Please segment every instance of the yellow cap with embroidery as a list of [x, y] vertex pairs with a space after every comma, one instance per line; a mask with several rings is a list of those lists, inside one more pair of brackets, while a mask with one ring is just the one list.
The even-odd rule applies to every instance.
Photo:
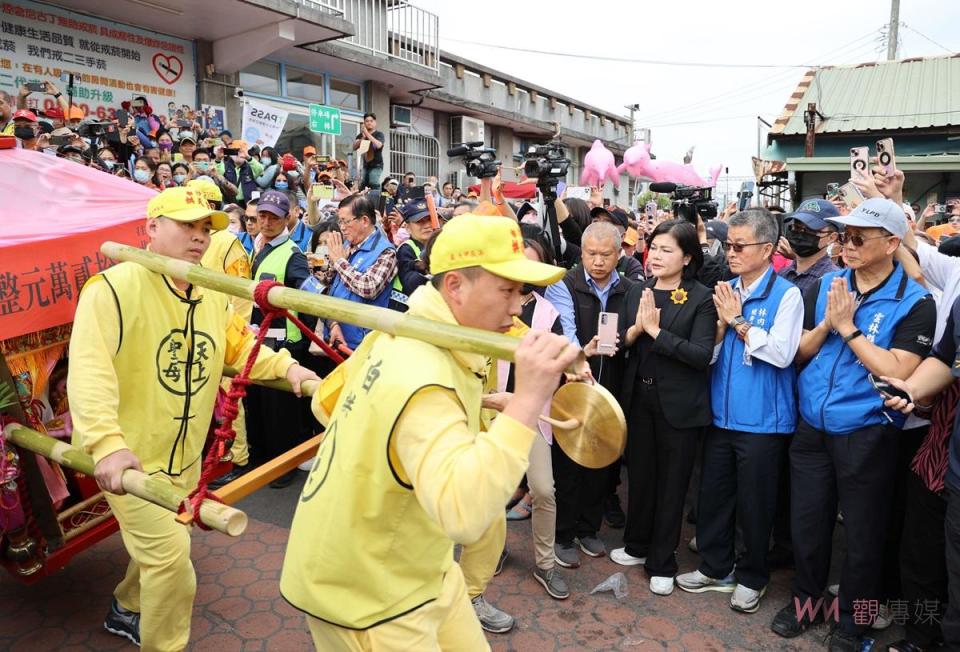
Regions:
[[181, 187], [175, 187], [163, 190], [149, 201], [147, 208], [147, 215], [148, 219], [163, 217], [181, 222], [193, 222], [208, 217], [212, 219], [212, 229], [217, 230], [225, 229], [229, 224], [228, 216], [224, 212], [210, 208], [207, 199], [202, 192], [195, 188]]
[[218, 186], [214, 182], [203, 179], [192, 179], [186, 183], [186, 187], [199, 190], [204, 197], [209, 201], [223, 202], [223, 197], [222, 192]]
[[538, 286], [546, 286], [558, 281], [567, 273], [564, 269], [528, 259], [524, 253], [523, 237], [516, 221], [505, 217], [480, 216], [472, 214], [463, 214], [452, 219], [445, 224], [432, 247], [430, 255], [430, 273], [434, 275], [449, 271], [477, 266], [497, 276], [511, 280]]

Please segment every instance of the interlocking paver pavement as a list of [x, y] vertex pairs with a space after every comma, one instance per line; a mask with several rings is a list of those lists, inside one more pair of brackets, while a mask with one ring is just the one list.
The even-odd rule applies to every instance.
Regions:
[[[486, 598], [515, 616], [518, 624], [510, 634], [488, 636], [494, 652], [582, 652], [586, 650], [667, 651], [763, 650], [794, 651], [823, 649], [827, 630], [822, 626], [788, 642], [769, 631], [769, 621], [789, 596], [789, 572], [777, 572], [759, 613], [748, 616], [731, 611], [727, 594], [688, 595], [678, 590], [666, 598], [650, 594], [642, 569], [618, 567], [607, 558], [591, 559], [582, 556], [582, 568], [564, 572], [572, 593], [567, 601], [552, 601], [532, 578], [533, 558], [529, 520], [508, 525], [509, 556], [502, 574], [493, 579]], [[263, 490], [241, 505], [251, 517], [246, 535], [234, 540], [217, 533], [195, 531], [193, 557], [198, 579], [190, 649], [199, 652], [293, 652], [312, 649], [302, 616], [279, 596], [278, 580], [288, 533], [287, 528], [300, 483], [282, 491]], [[0, 581], [0, 649], [14, 652], [135, 650], [131, 644], [102, 630], [102, 622], [114, 587], [122, 576], [128, 560], [118, 534], [75, 558], [65, 570], [34, 585], [22, 585], [6, 575]], [[610, 593], [590, 595], [589, 590], [618, 570], [628, 576], [628, 596], [619, 601]], [[681, 572], [693, 569], [698, 559], [684, 547], [694, 528], [686, 524], [680, 554]], [[620, 545], [621, 531], [603, 529], [602, 536], [609, 549]], [[900, 638], [896, 626], [877, 638], [885, 642]]]

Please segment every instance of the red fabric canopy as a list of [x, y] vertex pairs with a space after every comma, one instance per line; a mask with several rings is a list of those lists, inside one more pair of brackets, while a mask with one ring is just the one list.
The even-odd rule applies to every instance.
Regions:
[[112, 240], [136, 246], [146, 246], [146, 233], [144, 227], [147, 203], [156, 192], [136, 183], [50, 155], [21, 149], [0, 149], [0, 256], [0, 338], [5, 339], [68, 323], [72, 320], [79, 292], [86, 279], [114, 263], [98, 251], [103, 241]]

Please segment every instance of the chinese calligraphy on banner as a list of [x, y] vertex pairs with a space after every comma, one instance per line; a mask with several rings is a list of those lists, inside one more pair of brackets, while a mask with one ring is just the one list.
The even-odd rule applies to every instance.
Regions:
[[[54, 81], [66, 97], [70, 73], [74, 74], [73, 103], [101, 119], [111, 119], [121, 103], [139, 95], [144, 95], [157, 113], [165, 113], [169, 102], [194, 106], [197, 100], [194, 49], [192, 42], [73, 12], [54, 6], [21, 0], [0, 3], [0, 89], [15, 96], [21, 85], [28, 82]], [[55, 106], [54, 97], [32, 94], [29, 99], [32, 108], [43, 110]]]

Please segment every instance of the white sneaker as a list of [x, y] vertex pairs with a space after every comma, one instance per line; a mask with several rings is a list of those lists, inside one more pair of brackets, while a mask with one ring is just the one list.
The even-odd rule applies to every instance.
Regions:
[[736, 586], [736, 581], [732, 571], [727, 577], [719, 579], [709, 577], [697, 570], [676, 576], [676, 583], [682, 590], [692, 593], [700, 593], [708, 591], [724, 592], [728, 593], [734, 591]]
[[635, 566], [645, 564], [646, 558], [644, 557], [636, 557], [631, 555], [625, 551], [625, 548], [618, 548], [613, 550], [609, 554], [609, 558], [615, 563], [625, 566]]
[[833, 584], [828, 586], [828, 591], [832, 596], [837, 597], [839, 593], [839, 584]]
[[730, 602], [731, 608], [736, 611], [749, 614], [754, 613], [759, 609], [760, 600], [766, 592], [766, 586], [758, 591], [754, 590], [742, 585], [738, 584], [735, 589]]
[[884, 604], [879, 606], [879, 611], [871, 627], [874, 630], [883, 630], [889, 627], [894, 621], [894, 617], [892, 611], [888, 605]]
[[310, 472], [312, 469], [315, 460], [312, 458], [300, 464], [297, 468], [301, 471]]
[[674, 578], [670, 577], [654, 576], [650, 578], [649, 589], [655, 594], [665, 596], [669, 595], [673, 592], [674, 586]]

